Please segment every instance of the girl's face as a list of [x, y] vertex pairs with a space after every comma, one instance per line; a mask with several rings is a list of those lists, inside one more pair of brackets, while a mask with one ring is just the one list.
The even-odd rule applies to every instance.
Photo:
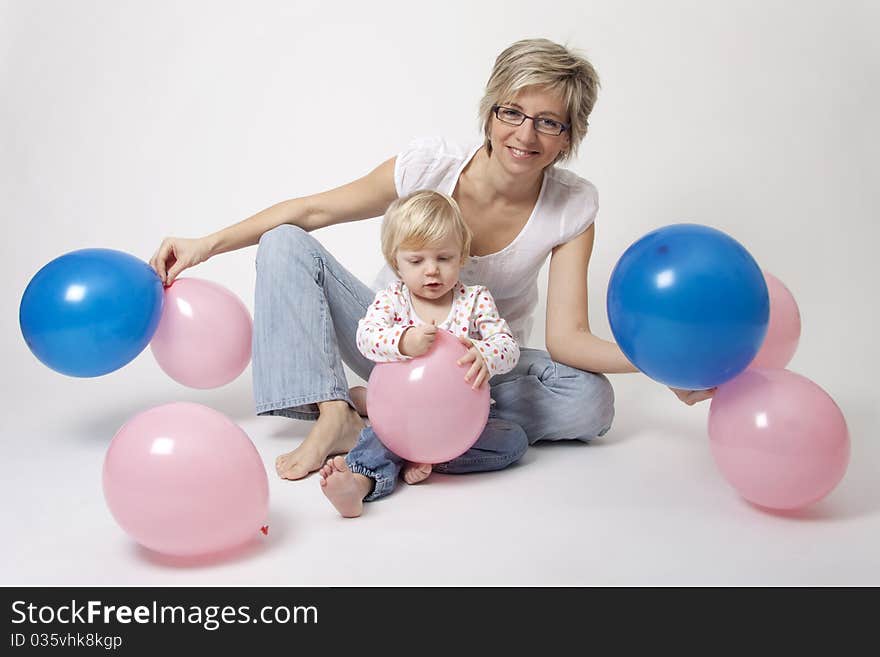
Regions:
[[434, 300], [443, 298], [457, 283], [462, 262], [461, 253], [461, 243], [453, 236], [449, 236], [440, 241], [429, 244], [417, 250], [398, 250], [396, 256], [396, 268], [401, 279], [413, 294], [424, 299]]
[[[490, 137], [492, 145], [492, 156], [506, 170], [512, 174], [535, 173], [540, 172], [555, 161], [560, 152], [567, 149], [570, 142], [569, 133], [566, 129], [558, 135], [545, 134], [536, 129], [535, 121], [526, 117], [519, 126], [504, 122], [493, 114], [490, 125]], [[564, 101], [557, 93], [537, 87], [526, 87], [511, 98], [498, 103], [501, 107], [515, 110], [536, 120], [549, 119], [551, 126], [553, 122], [568, 124], [570, 119]], [[515, 112], [506, 112], [507, 115], [516, 116]]]

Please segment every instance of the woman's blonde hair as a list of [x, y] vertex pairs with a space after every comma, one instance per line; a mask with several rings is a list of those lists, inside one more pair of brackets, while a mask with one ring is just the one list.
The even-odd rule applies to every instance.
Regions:
[[454, 199], [440, 192], [424, 190], [394, 200], [385, 212], [381, 229], [381, 244], [384, 257], [393, 270], [397, 272], [396, 255], [400, 249], [417, 250], [452, 236], [461, 244], [461, 256], [463, 263], [468, 258], [472, 236], [471, 231], [463, 219], [458, 205]]
[[555, 161], [564, 161], [575, 154], [588, 129], [588, 118], [594, 106], [600, 85], [598, 75], [590, 62], [583, 56], [563, 46], [546, 39], [527, 39], [515, 42], [498, 56], [487, 83], [484, 96], [480, 103], [480, 119], [487, 152], [491, 155], [492, 148], [489, 131], [493, 115], [493, 106], [510, 101], [520, 90], [530, 87], [541, 87], [560, 94], [567, 108], [570, 126], [568, 150], [561, 152]]

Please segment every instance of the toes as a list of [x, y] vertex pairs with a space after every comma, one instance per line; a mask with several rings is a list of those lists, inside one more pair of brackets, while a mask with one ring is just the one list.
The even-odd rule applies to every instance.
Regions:
[[291, 457], [291, 453], [285, 453], [277, 457], [275, 463], [276, 470], [279, 475], [283, 475], [287, 470], [296, 465], [296, 463], [292, 461]]
[[279, 472], [280, 476], [285, 479], [292, 480], [300, 479], [304, 477], [309, 473], [308, 469], [304, 467], [300, 463], [296, 463]]
[[340, 456], [337, 456], [332, 459], [332, 463], [336, 470], [340, 472], [344, 472], [348, 470], [348, 468], [344, 457]]
[[431, 468], [430, 464], [420, 464], [418, 465], [412, 465], [404, 470], [403, 477], [404, 482], [411, 485], [419, 483], [427, 478], [431, 472]]

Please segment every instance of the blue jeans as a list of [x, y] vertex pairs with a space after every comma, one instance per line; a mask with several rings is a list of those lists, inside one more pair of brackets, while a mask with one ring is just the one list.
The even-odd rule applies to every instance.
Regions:
[[[258, 248], [253, 343], [254, 393], [257, 413], [312, 420], [318, 417], [317, 401], [344, 400], [354, 407], [349, 396], [343, 362], [366, 381], [374, 364], [357, 350], [355, 337], [358, 323], [375, 294], [347, 270], [310, 234], [296, 226], [284, 225], [263, 234]], [[520, 361], [511, 372], [491, 378], [490, 395], [495, 401], [489, 417], [502, 423], [489, 423], [478, 441], [493, 445], [493, 451], [511, 455], [519, 450], [519, 432], [508, 430], [513, 424], [524, 432], [529, 445], [542, 440], [590, 440], [608, 432], [614, 416], [614, 391], [605, 375], [582, 371], [553, 361], [545, 351], [521, 347]], [[492, 437], [498, 427], [503, 428], [497, 440]], [[506, 440], [511, 443], [505, 449], [498, 446]], [[471, 458], [470, 451], [458, 459]]]
[[[450, 461], [434, 465], [432, 471], [447, 474], [461, 474], [502, 469], [519, 460], [528, 448], [528, 441], [523, 428], [510, 422], [493, 417], [491, 411], [486, 427], [474, 445], [464, 454]], [[357, 444], [346, 456], [346, 462], [352, 471], [367, 476], [375, 482], [373, 488], [363, 501], [372, 501], [390, 494], [395, 488], [400, 470], [405, 461], [384, 446], [371, 427], [366, 427], [360, 434]]]

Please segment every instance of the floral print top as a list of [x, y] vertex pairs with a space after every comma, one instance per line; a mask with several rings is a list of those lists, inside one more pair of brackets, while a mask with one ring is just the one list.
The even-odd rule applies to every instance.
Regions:
[[[519, 359], [519, 348], [506, 321], [500, 317], [492, 295], [484, 285], [465, 286], [458, 281], [454, 289], [452, 306], [447, 318], [437, 326], [455, 335], [469, 338], [481, 354], [488, 368], [490, 376], [511, 371]], [[406, 360], [410, 358], [399, 352], [399, 343], [404, 330], [410, 327], [426, 324], [417, 315], [413, 307], [410, 292], [402, 281], [398, 280], [387, 287], [378, 291], [364, 318], [359, 321], [357, 336], [357, 346], [365, 357], [376, 362], [384, 362]]]

